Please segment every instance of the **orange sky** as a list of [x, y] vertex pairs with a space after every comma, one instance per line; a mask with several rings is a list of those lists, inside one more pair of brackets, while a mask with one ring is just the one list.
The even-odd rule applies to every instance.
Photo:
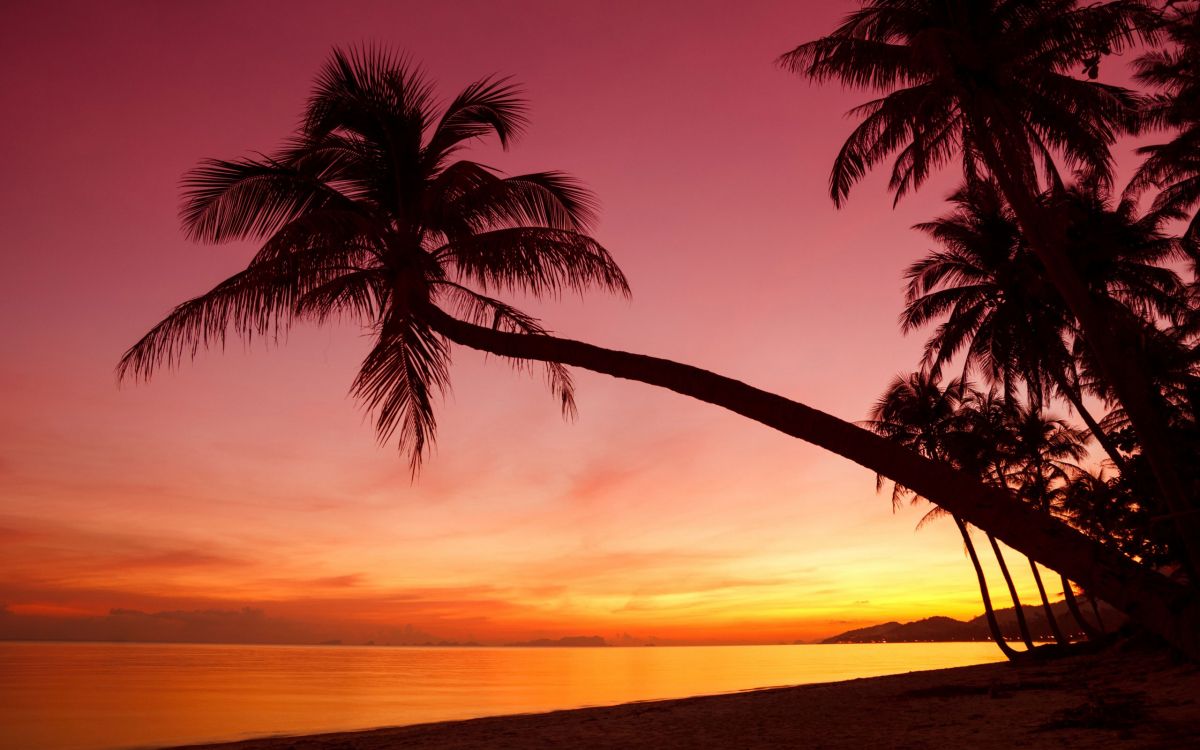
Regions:
[[431, 637], [489, 642], [583, 634], [694, 642], [765, 642], [815, 638], [864, 624], [938, 614], [966, 617], [980, 612], [973, 575], [950, 523], [913, 532], [921, 510], [893, 514], [868, 471], [746, 420], [647, 386], [577, 373], [580, 420], [566, 425], [539, 381], [468, 350], [455, 351], [454, 393], [442, 407], [438, 449], [415, 485], [393, 447], [376, 445], [370, 425], [346, 393], [367, 342], [349, 326], [295, 330], [283, 348], [233, 346], [144, 386], [116, 388], [113, 368], [120, 353], [176, 303], [240, 268], [252, 248], [191, 246], [181, 238], [176, 219], [178, 177], [199, 159], [272, 149], [294, 124], [312, 76], [332, 45], [372, 40], [405, 49], [450, 93], [483, 73], [508, 72], [525, 84], [534, 126], [512, 153], [481, 149], [473, 158], [511, 170], [564, 169], [590, 183], [605, 204], [598, 236], [630, 276], [632, 301], [592, 297], [531, 305], [554, 331], [596, 343], [678, 359], [751, 382], [850, 419], [860, 419], [891, 376], [915, 365], [922, 340], [897, 333], [901, 270], [927, 247], [908, 227], [935, 215], [954, 178], [947, 174], [893, 211], [880, 173], [865, 181], [839, 213], [826, 196], [827, 169], [850, 125], [841, 114], [865, 95], [809, 86], [772, 66], [774, 56], [829, 29], [854, 3], [722, 3], [346, 3], [205, 3], [6, 4], [0, 24], [0, 111], [6, 177], [0, 238], [7, 262], [0, 280], [0, 605], [0, 637], [139, 637], [402, 640], [405, 625]]

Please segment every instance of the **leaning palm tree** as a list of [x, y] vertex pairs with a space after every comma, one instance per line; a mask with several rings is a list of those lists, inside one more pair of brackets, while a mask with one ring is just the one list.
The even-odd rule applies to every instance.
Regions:
[[[1108, 182], [1113, 167], [1109, 148], [1118, 134], [1137, 125], [1138, 99], [1134, 92], [1094, 80], [1101, 56], [1154, 36], [1154, 12], [1141, 0], [1124, 0], [1084, 5], [1074, 0], [868, 0], [829, 35], [800, 45], [780, 58], [782, 66], [817, 81], [837, 80], [848, 86], [884, 91], [884, 95], [852, 110], [861, 120], [836, 157], [829, 192], [838, 205], [870, 167], [896, 154], [889, 182], [897, 198], [918, 187], [937, 169], [959, 155], [969, 182], [985, 174], [995, 180], [1012, 210], [1028, 243], [1075, 318], [1102, 371], [1132, 418], [1185, 544], [1185, 558], [1200, 573], [1200, 514], [1172, 453], [1166, 418], [1153, 400], [1150, 380], [1136, 363], [1123, 355], [1123, 333], [1094, 299], [1067, 255], [1066, 222], [1054, 206], [1039, 201], [1040, 194], [1061, 185], [1056, 158]], [[1071, 73], [1083, 66], [1089, 79], [1076, 78]]]
[[625, 280], [609, 256], [586, 232], [593, 211], [589, 194], [566, 176], [552, 172], [509, 179], [473, 162], [452, 160], [466, 145], [489, 135], [510, 143], [524, 121], [518, 93], [502, 81], [486, 80], [467, 88], [439, 113], [433, 103], [430, 85], [409, 66], [379, 51], [336, 53], [322, 71], [298, 131], [279, 153], [256, 159], [207, 162], [190, 176], [182, 220], [191, 237], [209, 242], [248, 239], [262, 244], [246, 269], [173, 311], [125, 354], [118, 369], [125, 378], [146, 377], [234, 334], [245, 338], [268, 335], [297, 320], [326, 320], [341, 315], [362, 321], [374, 343], [353, 388], [375, 412], [380, 435], [396, 434], [416, 466], [434, 436], [436, 393], [448, 384], [451, 343], [523, 362], [548, 364], [551, 383], [568, 409], [573, 402], [564, 364], [658, 386], [713, 404], [822, 447], [904, 484], [1013, 546], [1080, 580], [1101, 580], [1096, 592], [1115, 606], [1136, 612], [1148, 628], [1200, 657], [1200, 604], [1190, 591], [1023, 505], [1009, 494], [812, 407], [696, 367], [551, 336], [539, 322], [492, 295], [514, 288], [540, 295], [592, 286], [625, 291]]
[[[493, 289], [542, 295], [594, 287], [628, 294], [627, 282], [608, 252], [587, 233], [596, 215], [594, 197], [571, 177], [555, 171], [509, 176], [459, 155], [474, 140], [493, 134], [506, 147], [525, 127], [524, 105], [517, 89], [504, 79], [486, 78], [467, 86], [439, 114], [431, 86], [418, 68], [381, 50], [335, 52], [318, 79], [298, 133], [279, 152], [254, 158], [206, 161], [186, 177], [182, 218], [186, 234], [198, 241], [260, 240], [263, 244], [246, 269], [202, 295], [179, 306], [126, 353], [120, 364], [119, 375], [148, 377], [157, 366], [174, 364], [203, 346], [222, 343], [229, 328], [246, 337], [274, 335], [294, 320], [324, 321], [341, 315], [366, 325], [375, 340], [351, 389], [373, 411], [380, 440], [396, 435], [415, 472], [435, 436], [435, 399], [449, 383], [449, 348], [434, 326], [434, 311], [506, 331], [544, 334], [538, 320], [488, 294]], [[547, 363], [546, 377], [567, 414], [574, 411], [571, 377], [562, 364]]]

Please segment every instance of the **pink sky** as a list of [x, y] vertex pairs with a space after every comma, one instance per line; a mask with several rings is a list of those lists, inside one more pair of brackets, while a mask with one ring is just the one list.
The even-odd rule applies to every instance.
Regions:
[[604, 201], [599, 236], [632, 280], [632, 301], [592, 296], [533, 306], [552, 330], [593, 343], [668, 357], [728, 374], [850, 419], [860, 419], [891, 377], [916, 363], [922, 338], [897, 333], [902, 269], [928, 247], [908, 226], [936, 215], [954, 175], [944, 175], [893, 211], [882, 173], [872, 174], [837, 212], [825, 192], [830, 162], [852, 124], [841, 115], [866, 95], [810, 85], [774, 67], [775, 56], [832, 28], [854, 2], [769, 3], [203, 3], [8, 3], [0, 14], [0, 112], [6, 181], [0, 239], [9, 262], [0, 280], [3, 406], [0, 417], [0, 620], [50, 635], [69, 617], [102, 616], [113, 608], [161, 611], [261, 609], [269, 616], [357, 635], [409, 625], [439, 637], [488, 641], [592, 633], [706, 642], [759, 642], [818, 637], [866, 623], [936, 614], [969, 617], [980, 611], [973, 575], [950, 523], [913, 532], [922, 511], [893, 512], [865, 469], [718, 409], [640, 385], [577, 372], [580, 420], [565, 424], [539, 381], [465, 349], [455, 351], [454, 391], [441, 410], [438, 450], [415, 484], [393, 446], [378, 446], [362, 411], [345, 395], [367, 342], [350, 326], [295, 330], [283, 348], [231, 346], [144, 385], [117, 388], [113, 368], [120, 354], [173, 305], [240, 269], [253, 248], [191, 246], [177, 229], [178, 180], [199, 158], [272, 150], [293, 127], [315, 71], [333, 46], [372, 41], [408, 51], [450, 95], [477, 77], [499, 71], [522, 81], [531, 103], [532, 128], [510, 154], [485, 143], [471, 157], [512, 171], [563, 169], [586, 181]]

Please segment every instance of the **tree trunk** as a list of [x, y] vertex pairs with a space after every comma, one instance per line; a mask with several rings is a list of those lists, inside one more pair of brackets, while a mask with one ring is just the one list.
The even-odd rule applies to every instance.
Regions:
[[1049, 601], [1045, 587], [1036, 562], [1030, 558], [1029, 560], [1033, 576], [1038, 589], [1044, 612], [1048, 626], [1057, 644], [1063, 645], [1067, 644], [1067, 640], [1059, 627], [1051, 605]]
[[1073, 586], [1066, 576], [1061, 576], [1061, 581], [1063, 586], [1064, 596], [1068, 608], [1080, 629], [1086, 635], [1089, 640], [1095, 640], [1101, 637], [1102, 633], [1086, 620], [1079, 607], [1077, 599], [1074, 593]]
[[1127, 464], [1108, 435], [1093, 417], [1083, 403], [1078, 390], [1067, 383], [1063, 374], [1055, 371], [1052, 376], [1061, 393], [1067, 398], [1097, 441], [1116, 466], [1122, 475], [1127, 475]]
[[552, 336], [502, 332], [460, 321], [433, 306], [425, 311], [432, 328], [453, 342], [496, 355], [528, 360], [556, 362], [665, 388], [718, 406], [835, 453], [898, 482], [1046, 566], [1076, 580], [1193, 658], [1200, 659], [1200, 604], [1194, 591], [1079, 533], [1062, 522], [1025, 506], [1005, 491], [983, 485], [978, 480], [943, 463], [932, 461], [869, 431], [808, 406], [705, 370], [663, 359], [619, 351]]
[[961, 533], [966, 549], [975, 571], [985, 612], [985, 616], [991, 637], [1002, 652], [1009, 660], [1013, 660], [1019, 653], [1008, 644], [1000, 628], [990, 597], [985, 575], [967, 527], [961, 519], [956, 516], [952, 516]]
[[1014, 608], [1014, 613], [1021, 638], [1027, 649], [1033, 650], [1034, 646], [1018, 593], [996, 538], [989, 533], [987, 537], [991, 545], [999, 567], [1009, 592]]
[[1135, 358], [1129, 356], [1130, 348], [1121, 343], [1129, 337], [1120, 324], [1115, 326], [1095, 300], [1066, 255], [1066, 228], [1038, 200], [1039, 190], [1028, 144], [1018, 130], [1006, 134], [1006, 123], [995, 121], [990, 124], [975, 116], [972, 121], [972, 130], [981, 136], [975, 140], [986, 163], [1013, 211], [1026, 240], [1041, 262], [1051, 283], [1056, 287], [1079, 324], [1085, 342], [1092, 351], [1097, 364], [1125, 408], [1179, 531], [1182, 558], [1191, 581], [1196, 581], [1200, 568], [1200, 514], [1194, 513], [1193, 498], [1178, 469], [1165, 417], [1155, 401], [1152, 384]]

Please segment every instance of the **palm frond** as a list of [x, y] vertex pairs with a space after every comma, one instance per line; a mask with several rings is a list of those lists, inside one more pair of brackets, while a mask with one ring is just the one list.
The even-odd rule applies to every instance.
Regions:
[[186, 234], [191, 240], [215, 243], [246, 239], [258, 239], [269, 235], [288, 222], [310, 211], [330, 207], [350, 210], [353, 206], [350, 200], [322, 180], [319, 174], [311, 174], [268, 157], [258, 159], [226, 160], [207, 160], [187, 175], [183, 181], [184, 199], [180, 217]]
[[560, 172], [545, 172], [490, 179], [477, 171], [473, 176], [475, 184], [454, 201], [444, 205], [442, 221], [452, 232], [461, 227], [467, 231], [476, 232], [505, 227], [543, 227], [582, 232], [588, 231], [595, 223], [598, 212], [598, 202], [590, 190], [573, 178]]
[[477, 283], [485, 289], [493, 287], [525, 291], [536, 296], [557, 295], [564, 289], [582, 291], [593, 286], [628, 295], [629, 288], [625, 278], [607, 251], [591, 237], [575, 232], [543, 228], [522, 227], [496, 230], [459, 238], [435, 250], [432, 256], [452, 267], [459, 278]]
[[385, 322], [375, 345], [367, 355], [351, 388], [351, 393], [375, 414], [375, 426], [379, 441], [386, 442], [398, 433], [398, 449], [408, 454], [412, 474], [416, 475], [427, 452], [431, 449], [436, 436], [435, 397], [444, 394], [449, 386], [449, 352], [443, 340], [427, 326], [410, 317], [406, 319], [392, 318]]
[[486, 77], [469, 85], [448, 105], [429, 138], [425, 153], [434, 164], [441, 162], [462, 142], [495, 134], [505, 149], [518, 138], [528, 124], [526, 115], [527, 107], [519, 87], [513, 84], [509, 78]]
[[318, 74], [314, 88], [307, 105], [301, 131], [307, 138], [318, 139], [337, 131], [354, 134], [384, 145], [391, 138], [400, 138], [391, 144], [396, 150], [407, 146], [414, 155], [419, 151], [421, 138], [431, 119], [433, 88], [423, 71], [404, 56], [379, 47], [366, 46], [347, 50], [336, 48]]
[[117, 369], [118, 379], [149, 379], [156, 369], [176, 367], [185, 357], [195, 357], [202, 348], [224, 347], [228, 335], [232, 333], [248, 341], [257, 336], [277, 337], [286, 331], [293, 315], [296, 302], [304, 292], [338, 275], [341, 271], [328, 268], [317, 254], [297, 254], [255, 264], [222, 282], [205, 294], [178, 305], [168, 316], [149, 331], [122, 356]]

